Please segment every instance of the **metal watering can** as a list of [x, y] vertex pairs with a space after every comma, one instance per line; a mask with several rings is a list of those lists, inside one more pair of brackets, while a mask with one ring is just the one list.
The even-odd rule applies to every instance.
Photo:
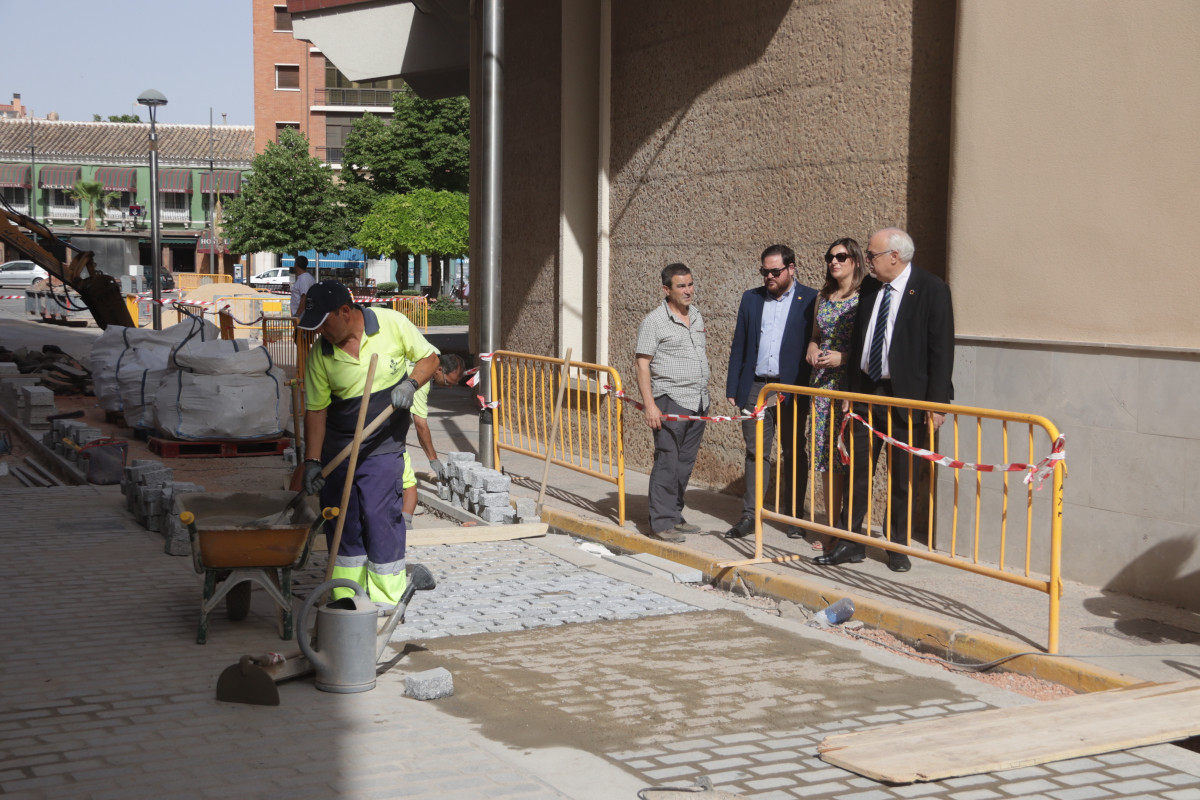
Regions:
[[[383, 631], [377, 633], [378, 609], [357, 582], [347, 579], [335, 579], [319, 585], [307, 599], [299, 614], [297, 626], [299, 648], [315, 669], [317, 689], [337, 693], [355, 693], [369, 691], [376, 686], [376, 665], [395, 627], [403, 618], [407, 606], [415, 592], [436, 588], [436, 582], [430, 571], [421, 564], [409, 564], [407, 568], [407, 586]], [[340, 587], [355, 590], [355, 596], [337, 600], [319, 607], [315, 627], [320, 649], [316, 651], [311, 644], [307, 622], [309, 612], [329, 590]]]

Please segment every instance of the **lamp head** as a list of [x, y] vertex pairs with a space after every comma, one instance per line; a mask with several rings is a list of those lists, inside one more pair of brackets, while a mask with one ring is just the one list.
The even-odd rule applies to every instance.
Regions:
[[153, 89], [149, 89], [142, 93], [137, 99], [137, 103], [152, 108], [166, 105], [168, 102], [166, 97], [160, 92]]

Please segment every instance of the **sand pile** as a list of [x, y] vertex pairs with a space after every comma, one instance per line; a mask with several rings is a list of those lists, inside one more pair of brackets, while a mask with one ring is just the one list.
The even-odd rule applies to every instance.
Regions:
[[253, 295], [265, 295], [268, 294], [245, 284], [223, 283], [210, 283], [198, 287], [184, 294], [182, 298], [183, 302], [194, 301], [211, 301], [218, 297], [227, 297]]

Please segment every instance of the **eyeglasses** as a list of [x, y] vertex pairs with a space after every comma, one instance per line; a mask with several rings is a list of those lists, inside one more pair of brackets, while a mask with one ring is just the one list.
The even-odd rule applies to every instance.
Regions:
[[846, 252], [842, 252], [835, 254], [825, 254], [825, 260], [828, 265], [835, 260], [840, 263], [844, 263], [850, 258], [850, 254]]
[[893, 250], [887, 250], [876, 253], [872, 253], [870, 250], [866, 250], [866, 256], [868, 261], [872, 262], [880, 256], [893, 252]]
[[784, 272], [789, 268], [785, 266], [785, 267], [775, 269], [761, 268], [759, 270], [760, 275], [765, 278], [769, 276], [774, 278], [778, 278]]

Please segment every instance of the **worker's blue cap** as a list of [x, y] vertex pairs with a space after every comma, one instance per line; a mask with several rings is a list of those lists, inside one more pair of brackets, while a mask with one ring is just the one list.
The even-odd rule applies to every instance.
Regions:
[[306, 330], [315, 330], [323, 324], [327, 316], [344, 305], [353, 305], [353, 300], [347, 287], [338, 281], [328, 280], [316, 283], [307, 290], [305, 297], [305, 309], [299, 320], [298, 327]]

